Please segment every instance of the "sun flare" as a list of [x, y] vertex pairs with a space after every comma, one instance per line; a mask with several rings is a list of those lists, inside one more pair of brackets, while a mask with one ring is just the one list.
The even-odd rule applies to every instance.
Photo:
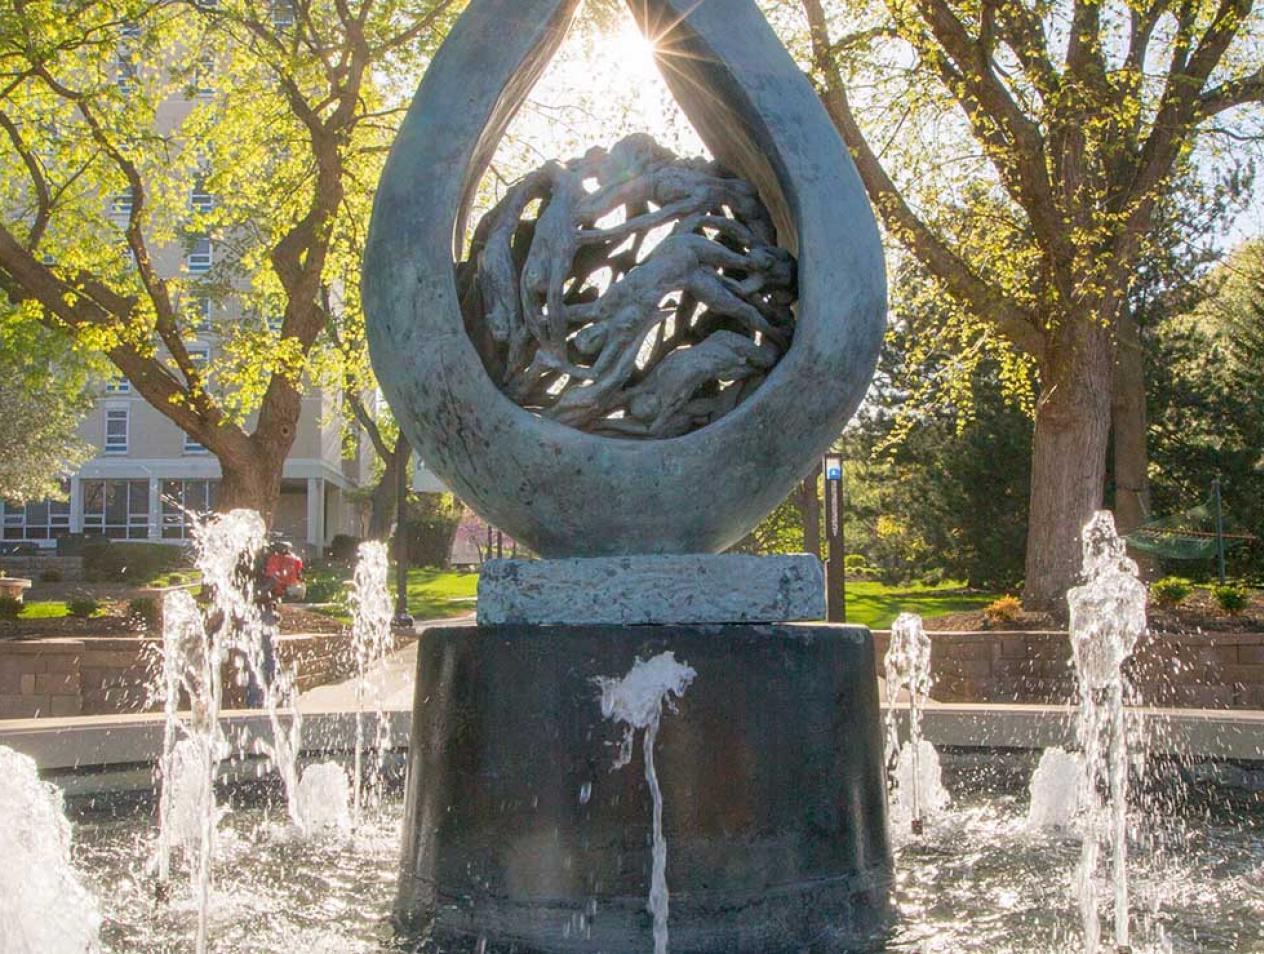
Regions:
[[629, 18], [623, 21], [611, 39], [611, 54], [621, 69], [632, 80], [655, 80], [659, 76], [655, 60], [655, 43], [645, 36], [633, 21]]

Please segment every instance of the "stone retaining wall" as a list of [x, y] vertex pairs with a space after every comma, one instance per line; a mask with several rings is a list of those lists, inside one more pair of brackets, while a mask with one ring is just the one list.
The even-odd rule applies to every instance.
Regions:
[[[113, 638], [53, 638], [19, 641], [0, 641], [0, 719], [133, 713], [161, 708], [161, 702], [151, 698], [150, 688], [161, 671], [161, 641], [153, 636]], [[287, 634], [280, 637], [276, 653], [283, 664], [297, 666], [300, 692], [348, 677], [355, 667], [347, 634]], [[245, 693], [236, 660], [224, 667], [224, 708], [243, 707]], [[405, 637], [397, 643], [402, 645], [413, 637]]]
[[[156, 708], [148, 689], [160, 667], [160, 641], [150, 636], [90, 639], [64, 638], [0, 642], [0, 719], [126, 713]], [[932, 632], [933, 697], [942, 702], [1061, 704], [1072, 701], [1076, 690], [1067, 635], [1061, 632]], [[1213, 633], [1147, 636], [1127, 670], [1144, 704], [1176, 707], [1264, 709], [1264, 634]], [[353, 669], [348, 636], [340, 634], [282, 635], [277, 654], [285, 664], [297, 664], [300, 692], [348, 677]], [[231, 662], [225, 673], [225, 708], [242, 706], [245, 688], [238, 684], [237, 667]], [[879, 674], [890, 634], [880, 630], [874, 634]]]
[[58, 556], [51, 553], [47, 555], [6, 556], [0, 557], [0, 571], [4, 571], [7, 576], [27, 578], [38, 584], [46, 571], [55, 571], [63, 582], [80, 582], [84, 579], [83, 558], [79, 556]]
[[[932, 632], [932, 697], [943, 702], [1059, 704], [1074, 700], [1076, 688], [1068, 637], [1065, 632]], [[1264, 708], [1264, 633], [1205, 633], [1201, 634], [1151, 634], [1144, 638], [1125, 670], [1142, 703], [1153, 706], [1254, 709]], [[889, 632], [875, 632], [879, 674], [888, 643]]]

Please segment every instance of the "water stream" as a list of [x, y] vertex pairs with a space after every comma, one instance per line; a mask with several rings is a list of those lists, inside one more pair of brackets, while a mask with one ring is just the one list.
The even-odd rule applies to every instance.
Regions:
[[1086, 954], [1094, 954], [1100, 947], [1102, 931], [1098, 908], [1098, 869], [1103, 846], [1109, 851], [1114, 901], [1113, 937], [1116, 950], [1127, 950], [1130, 943], [1127, 850], [1128, 747], [1125, 726], [1123, 666], [1146, 629], [1147, 592], [1134, 562], [1126, 556], [1125, 543], [1116, 533], [1112, 514], [1103, 511], [1096, 513], [1083, 530], [1083, 584], [1068, 592], [1071, 643], [1080, 692], [1075, 732], [1081, 751], [1082, 772], [1078, 798], [1082, 810], [1082, 848], [1076, 881]]
[[[922, 618], [916, 614], [902, 612], [892, 624], [888, 649], [884, 658], [887, 709], [886, 722], [887, 744], [887, 762], [894, 789], [893, 819], [907, 819], [913, 834], [922, 834], [926, 813], [940, 810], [948, 804], [949, 798], [942, 785], [938, 754], [931, 743], [922, 738], [922, 712], [929, 695], [931, 684], [931, 643], [925, 632]], [[902, 691], [907, 693], [908, 742], [901, 748], [898, 729], [899, 696]]]
[[621, 769], [630, 763], [636, 730], [643, 731], [643, 741], [645, 776], [651, 791], [653, 806], [652, 874], [648, 908], [654, 919], [653, 932], [656, 954], [667, 954], [668, 944], [669, 891], [666, 881], [667, 843], [662, 830], [663, 799], [654, 763], [654, 749], [664, 707], [673, 705], [672, 697], [681, 698], [698, 674], [685, 663], [677, 662], [673, 652], [664, 652], [648, 660], [637, 659], [629, 673], [621, 678], [600, 677], [596, 680], [601, 690], [601, 708], [604, 718], [628, 726], [614, 768]]
[[[381, 674], [384, 662], [393, 647], [391, 628], [392, 608], [388, 585], [388, 555], [385, 543], [370, 541], [360, 545], [350, 598], [353, 615], [351, 638], [356, 670], [355, 697], [355, 742], [353, 776], [353, 819], [359, 823], [366, 791], [375, 792], [381, 777], [382, 757], [390, 748], [390, 724], [382, 705], [382, 689], [373, 685], [372, 673]], [[365, 738], [366, 702], [373, 706], [375, 732], [370, 744]], [[376, 753], [374, 764], [367, 773], [363, 764], [366, 749]]]

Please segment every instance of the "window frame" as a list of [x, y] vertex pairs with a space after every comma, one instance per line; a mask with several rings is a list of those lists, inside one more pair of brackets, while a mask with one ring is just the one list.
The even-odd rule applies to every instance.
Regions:
[[[103, 453], [107, 455], [116, 456], [129, 454], [130, 448], [130, 408], [126, 406], [106, 406], [105, 411], [105, 425], [103, 447]], [[112, 442], [110, 428], [112, 417], [116, 421], [121, 419], [123, 423], [122, 443]]]

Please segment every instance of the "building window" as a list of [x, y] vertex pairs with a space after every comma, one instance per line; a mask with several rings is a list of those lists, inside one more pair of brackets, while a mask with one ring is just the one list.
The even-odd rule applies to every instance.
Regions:
[[213, 54], [208, 53], [200, 57], [195, 70], [194, 83], [194, 95], [200, 98], [208, 98], [214, 95], [213, 81], [215, 76], [215, 62]]
[[106, 415], [105, 444], [104, 449], [106, 454], [127, 454], [129, 443], [129, 408], [107, 408]]
[[190, 208], [196, 212], [203, 214], [209, 213], [213, 210], [215, 203], [215, 196], [207, 190], [203, 179], [199, 177], [195, 182], [190, 195]]
[[85, 534], [103, 535], [113, 539], [146, 539], [148, 535], [149, 511], [149, 493], [148, 480], [81, 480], [83, 503], [83, 530]]
[[214, 308], [212, 300], [206, 296], [202, 296], [195, 299], [193, 303], [193, 316], [197, 332], [208, 332], [212, 330]]
[[217, 500], [218, 480], [163, 480], [162, 485], [162, 538], [167, 539], [188, 539], [197, 519], [214, 510]]
[[119, 374], [107, 381], [105, 390], [107, 394], [129, 394], [131, 391], [130, 381], [125, 375]]
[[116, 85], [123, 94], [130, 94], [136, 89], [138, 78], [138, 72], [137, 65], [130, 50], [122, 48], [118, 51], [116, 59]]
[[[21, 505], [0, 501], [0, 529], [5, 540], [43, 540], [54, 539], [67, 535], [70, 529], [70, 506], [68, 501], [47, 500]], [[63, 492], [68, 492], [68, 483], [63, 481]]]
[[213, 245], [209, 237], [203, 236], [195, 239], [186, 257], [186, 263], [188, 271], [193, 274], [205, 274], [209, 271], [213, 263]]
[[133, 209], [134, 201], [134, 194], [133, 190], [130, 186], [123, 191], [115, 195], [111, 201], [110, 214], [115, 217], [124, 218], [130, 217]]
[[203, 454], [207, 453], [207, 448], [192, 437], [186, 433], [184, 439], [183, 449], [185, 454]]
[[293, 0], [271, 0], [270, 7], [271, 18], [274, 26], [283, 29], [293, 26], [295, 19], [295, 9]]

